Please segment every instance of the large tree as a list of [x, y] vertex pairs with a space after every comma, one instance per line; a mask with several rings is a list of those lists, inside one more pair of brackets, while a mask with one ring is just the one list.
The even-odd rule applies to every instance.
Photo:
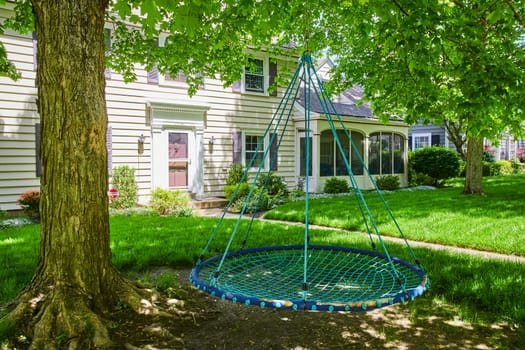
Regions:
[[[104, 91], [104, 69], [106, 63], [132, 81], [135, 62], [165, 72], [183, 72], [190, 77], [190, 93], [199, 85], [201, 77], [218, 75], [227, 84], [239, 79], [246, 57], [246, 48], [276, 51], [292, 42], [310, 52], [316, 52], [329, 46], [338, 55], [340, 76], [348, 83], [359, 82], [365, 86], [377, 112], [400, 111], [409, 121], [421, 117], [439, 121], [442, 110], [450, 120], [461, 120], [468, 125], [467, 133], [475, 143], [484, 135], [495, 134], [504, 127], [521, 127], [523, 67], [523, 52], [516, 49], [517, 32], [522, 30], [521, 19], [523, 8], [517, 1], [496, 1], [487, 9], [485, 3], [436, 1], [424, 2], [345, 1], [219, 0], [194, 1], [148, 0], [137, 1], [117, 0], [21, 0], [16, 2], [16, 16], [0, 25], [0, 34], [6, 26], [21, 31], [35, 30], [37, 40], [37, 65], [38, 109], [41, 120], [41, 213], [42, 219], [38, 265], [34, 276], [2, 321], [12, 323], [32, 339], [32, 349], [56, 348], [58, 338], [70, 349], [84, 349], [107, 346], [111, 342], [102, 319], [119, 300], [137, 311], [161, 312], [148, 301], [148, 293], [122, 277], [112, 266], [109, 239], [105, 137], [107, 119]], [[106, 62], [104, 35], [104, 21], [115, 29], [111, 60]], [[16, 69], [7, 62], [5, 49], [0, 45], [0, 73], [16, 78]], [[163, 38], [164, 46], [157, 46], [159, 36]]]
[[[220, 74], [222, 79], [230, 82], [240, 77], [245, 57], [244, 50], [250, 42], [254, 46], [271, 40], [273, 11], [280, 11], [280, 2], [264, 7], [267, 16], [254, 15], [256, 1], [205, 1], [183, 2], [146, 0], [138, 2], [98, 0], [24, 0], [16, 2], [14, 17], [0, 25], [0, 31], [7, 27], [20, 31], [34, 30], [37, 38], [37, 104], [41, 126], [41, 145], [39, 151], [42, 166], [41, 187], [41, 229], [38, 265], [31, 281], [11, 307], [10, 313], [2, 318], [2, 322], [18, 329], [32, 340], [31, 349], [53, 349], [58, 347], [58, 340], [69, 349], [108, 348], [111, 344], [103, 319], [119, 301], [137, 311], [160, 312], [149, 300], [151, 295], [124, 278], [111, 264], [108, 205], [107, 195], [108, 185], [106, 144], [105, 139], [107, 123], [104, 70], [106, 65], [104, 26], [108, 21], [116, 28], [111, 67], [123, 73], [127, 80], [132, 80], [134, 63], [142, 63], [149, 69], [155, 67], [164, 72], [185, 72], [190, 78], [190, 93], [199, 85], [199, 77]], [[5, 50], [0, 46], [1, 73], [16, 78], [16, 69], [7, 61]], [[166, 36], [165, 45], [160, 49], [156, 41], [160, 35]], [[260, 30], [256, 36], [251, 36], [252, 28]], [[0, 5], [10, 6], [14, 4], [1, 1]]]
[[498, 140], [501, 133], [508, 130], [517, 135], [522, 135], [525, 116], [525, 49], [523, 44], [525, 7], [524, 0], [506, 0], [502, 1], [484, 0], [468, 1], [464, 0], [418, 1], [396, 0], [387, 1], [371, 0], [361, 2], [360, 6], [350, 6], [325, 17], [326, 23], [338, 23], [337, 27], [327, 25], [330, 50], [337, 58], [336, 81], [343, 80], [348, 84], [359, 83], [363, 86], [376, 114], [387, 117], [395, 112], [411, 125], [419, 120], [456, 126], [460, 125], [467, 141], [465, 194], [482, 194], [481, 167], [483, 147], [483, 138]]

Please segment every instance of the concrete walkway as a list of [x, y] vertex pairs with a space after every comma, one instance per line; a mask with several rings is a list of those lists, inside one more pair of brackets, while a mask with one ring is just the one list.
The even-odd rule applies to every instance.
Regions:
[[[408, 240], [409, 245], [413, 247], [419, 247], [441, 251], [449, 251], [478, 256], [489, 259], [508, 261], [525, 264], [525, 257], [523, 256], [509, 255], [498, 253], [467, 248], [418, 241]], [[223, 213], [224, 209], [222, 208], [195, 209], [195, 213], [197, 216], [208, 217], [215, 217], [219, 218]], [[342, 232], [351, 232], [343, 229], [309, 224], [309, 228], [322, 230], [326, 230]], [[262, 218], [258, 218], [258, 220], [280, 224], [301, 226], [305, 225], [303, 223], [274, 220], [270, 220]], [[381, 235], [383, 240], [400, 244], [404, 244], [404, 240], [400, 238]], [[239, 215], [235, 213], [228, 213], [224, 216], [227, 218], [238, 218]]]

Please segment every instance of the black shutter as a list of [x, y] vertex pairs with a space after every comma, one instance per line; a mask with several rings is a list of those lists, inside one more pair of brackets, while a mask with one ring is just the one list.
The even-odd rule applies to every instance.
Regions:
[[279, 170], [278, 169], [278, 150], [277, 145], [278, 139], [278, 135], [274, 133], [270, 133], [270, 141], [271, 141], [269, 154], [270, 158], [270, 170], [275, 171]]
[[36, 168], [36, 177], [40, 177], [42, 172], [41, 169], [41, 161], [39, 156], [40, 150], [40, 140], [41, 136], [40, 129], [40, 123], [35, 123], [35, 138]]
[[233, 152], [232, 161], [235, 164], [241, 164], [242, 162], [242, 132], [240, 131], [233, 131], [232, 133], [233, 145], [233, 149], [232, 147]]
[[272, 96], [277, 96], [277, 86], [273, 86], [274, 82], [275, 84], [275, 79], [277, 75], [277, 64], [270, 61], [269, 64], [269, 86], [273, 88], [272, 92], [269, 94]]
[[413, 150], [412, 147], [412, 136], [408, 136], [408, 148], [409, 150]]
[[107, 162], [108, 174], [112, 174], [112, 127], [108, 125], [107, 130], [106, 137], [107, 157]]
[[434, 146], [439, 146], [440, 144], [440, 135], [438, 134], [434, 134], [436, 135], [431, 135], [431, 145]]

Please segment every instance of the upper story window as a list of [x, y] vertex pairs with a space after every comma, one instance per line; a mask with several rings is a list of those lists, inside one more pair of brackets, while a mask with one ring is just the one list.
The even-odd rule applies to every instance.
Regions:
[[265, 93], [266, 90], [265, 87], [266, 86], [265, 81], [266, 74], [265, 63], [262, 59], [255, 59], [250, 58], [249, 63], [244, 69], [244, 89], [246, 92]]
[[[277, 75], [277, 63], [267, 57], [259, 57], [255, 58], [250, 58], [247, 65], [244, 68], [244, 72], [241, 80], [233, 83], [232, 86], [232, 92], [254, 94], [266, 96], [277, 96], [278, 88], [274, 86], [275, 78]], [[272, 87], [271, 91], [268, 90]]]

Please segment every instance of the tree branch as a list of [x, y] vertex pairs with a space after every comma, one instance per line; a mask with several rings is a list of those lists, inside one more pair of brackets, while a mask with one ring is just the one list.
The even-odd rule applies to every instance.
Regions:
[[409, 13], [399, 4], [397, 0], [392, 0], [393, 2], [405, 16], [409, 16]]
[[512, 3], [511, 4], [510, 0], [504, 0], [504, 1], [508, 6], [510, 8], [514, 15], [514, 17], [521, 26], [525, 27], [525, 25], [523, 21], [523, 19]]

